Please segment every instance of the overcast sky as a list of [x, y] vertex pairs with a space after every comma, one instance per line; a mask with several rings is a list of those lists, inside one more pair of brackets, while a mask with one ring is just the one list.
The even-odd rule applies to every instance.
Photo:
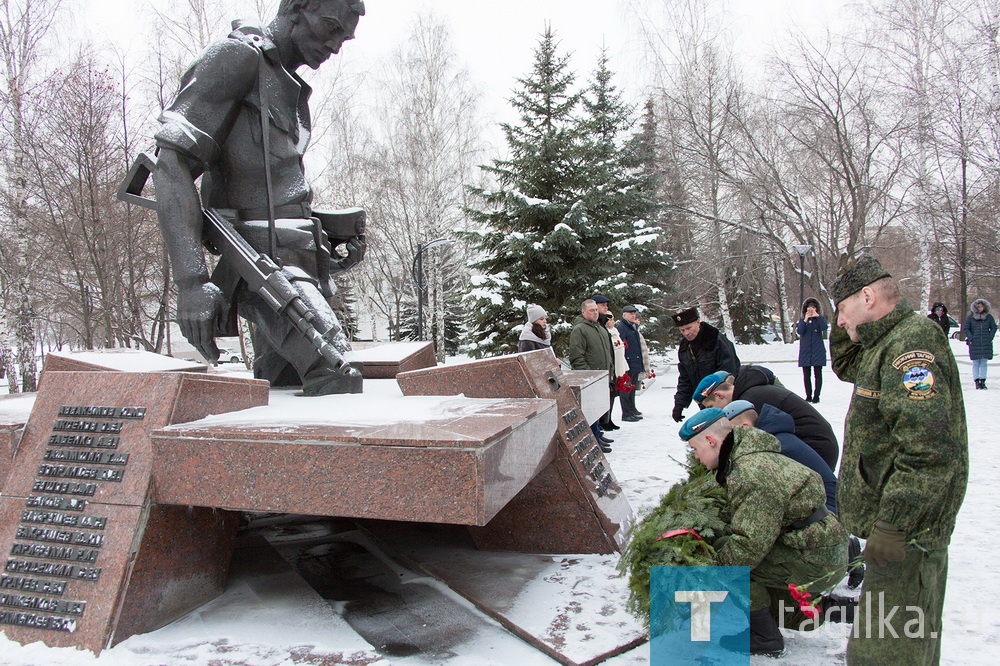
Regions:
[[[404, 39], [416, 12], [431, 11], [449, 23], [456, 52], [484, 93], [484, 106], [491, 110], [505, 105], [517, 78], [529, 74], [534, 50], [547, 22], [552, 25], [564, 52], [572, 52], [572, 67], [584, 78], [593, 70], [599, 50], [606, 45], [611, 57], [611, 68], [618, 76], [617, 83], [636, 99], [641, 96], [642, 74], [634, 34], [634, 24], [625, 13], [626, 1], [611, 0], [368, 0], [366, 16], [360, 21], [356, 41], [345, 46], [344, 57], [371, 61], [388, 54]], [[767, 52], [767, 46], [779, 39], [793, 23], [814, 28], [832, 21], [845, 0], [715, 0], [727, 5], [728, 26], [737, 41], [737, 52], [745, 57], [749, 68]], [[109, 40], [120, 43], [147, 38], [148, 30], [143, 24], [147, 0], [75, 0], [84, 11], [83, 23], [97, 42]]]

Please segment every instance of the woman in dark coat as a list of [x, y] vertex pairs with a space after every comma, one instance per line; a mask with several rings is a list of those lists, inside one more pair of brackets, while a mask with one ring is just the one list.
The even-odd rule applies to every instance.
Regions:
[[[809, 298], [804, 301], [802, 308], [803, 315], [797, 324], [797, 333], [799, 337], [799, 346], [798, 365], [802, 368], [805, 391], [805, 401], [818, 404], [822, 387], [822, 370], [827, 362], [827, 355], [824, 337], [829, 326], [826, 318], [819, 313], [819, 302], [814, 298]], [[815, 390], [812, 384], [815, 378]]]
[[926, 316], [930, 319], [940, 325], [944, 332], [946, 339], [948, 336], [951, 324], [948, 315], [948, 309], [942, 302], [935, 302], [932, 307], [930, 313]]
[[997, 331], [997, 324], [991, 312], [990, 303], [985, 299], [979, 298], [973, 301], [965, 326], [966, 341], [972, 363], [976, 389], [986, 389], [987, 362], [993, 358], [993, 339]]
[[551, 332], [547, 325], [547, 314], [541, 306], [534, 304], [529, 304], [526, 308], [528, 322], [523, 325], [518, 344], [518, 352], [534, 351], [551, 347]]

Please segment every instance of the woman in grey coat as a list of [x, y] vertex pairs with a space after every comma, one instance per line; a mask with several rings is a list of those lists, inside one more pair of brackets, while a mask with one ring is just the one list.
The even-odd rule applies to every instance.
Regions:
[[534, 351], [551, 347], [551, 332], [547, 325], [547, 314], [541, 306], [534, 304], [529, 304], [526, 308], [528, 322], [523, 325], [518, 342], [518, 352]]
[[993, 339], [997, 331], [997, 323], [990, 311], [990, 304], [985, 298], [977, 298], [971, 305], [965, 326], [966, 341], [973, 367], [973, 373], [976, 389], [986, 389], [987, 362], [993, 358]]

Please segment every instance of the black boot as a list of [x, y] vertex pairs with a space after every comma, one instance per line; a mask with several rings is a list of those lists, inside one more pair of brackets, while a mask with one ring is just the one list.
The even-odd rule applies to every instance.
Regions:
[[784, 641], [776, 622], [768, 607], [760, 610], [751, 612], [750, 617], [750, 653], [776, 657], [784, 653]]
[[986, 380], [985, 378], [981, 378], [980, 381], [981, 389], [986, 390], [987, 388], [986, 384]]
[[849, 589], [856, 589], [862, 584], [865, 573], [865, 566], [862, 554], [862, 550], [859, 539], [852, 534], [849, 539], [848, 548], [849, 571], [848, 582]]
[[853, 624], [857, 605], [857, 599], [833, 594], [824, 598], [821, 606], [824, 618], [831, 622], [840, 623]]
[[745, 652], [749, 643], [750, 654], [778, 657], [784, 653], [784, 645], [783, 638], [773, 616], [767, 607], [750, 613], [750, 628], [738, 634], [721, 637], [720, 644], [723, 648], [733, 652]]

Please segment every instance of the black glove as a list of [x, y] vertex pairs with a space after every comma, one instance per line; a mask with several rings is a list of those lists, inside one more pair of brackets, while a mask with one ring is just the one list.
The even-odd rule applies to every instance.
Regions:
[[674, 421], [679, 423], [684, 419], [683, 412], [684, 408], [676, 404], [673, 410], [672, 415]]
[[882, 567], [892, 562], [901, 562], [905, 557], [905, 548], [906, 534], [894, 526], [886, 522], [881, 521], [876, 524], [868, 538], [863, 554], [866, 564], [877, 567]]

